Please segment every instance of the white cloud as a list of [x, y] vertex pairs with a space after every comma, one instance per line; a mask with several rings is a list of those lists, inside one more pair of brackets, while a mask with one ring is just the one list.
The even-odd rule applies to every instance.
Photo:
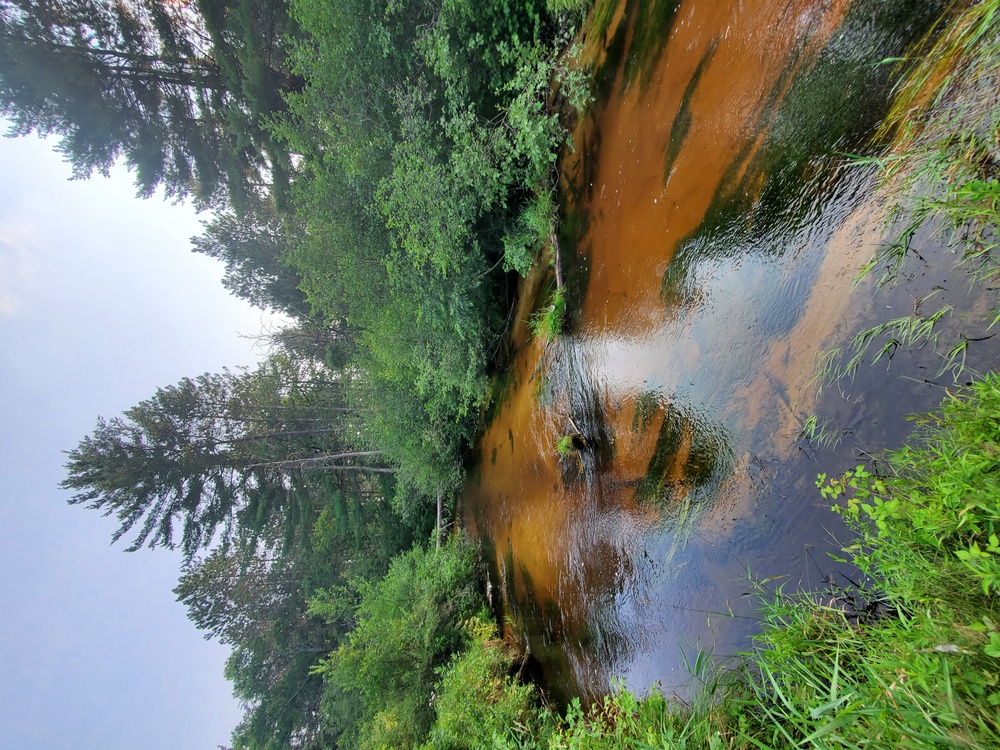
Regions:
[[32, 294], [40, 267], [33, 257], [30, 248], [37, 240], [37, 233], [33, 225], [15, 218], [5, 217], [0, 220], [0, 316], [13, 316], [18, 313], [26, 298]]

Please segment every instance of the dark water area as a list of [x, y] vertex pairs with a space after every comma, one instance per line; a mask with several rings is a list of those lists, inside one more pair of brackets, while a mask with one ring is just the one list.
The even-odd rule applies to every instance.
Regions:
[[[631, 0], [596, 5], [587, 32], [585, 59], [595, 70], [599, 99], [574, 133], [575, 150], [563, 156], [563, 261], [572, 313], [568, 333], [551, 343], [529, 338], [521, 320], [505, 400], [483, 432], [463, 503], [464, 524], [482, 544], [491, 579], [491, 594], [509, 636], [521, 640], [540, 661], [546, 686], [557, 700], [602, 694], [619, 678], [639, 692], [658, 682], [670, 693], [690, 690], [689, 664], [704, 650], [720, 661], [746, 647], [760, 622], [750, 580], [778, 576], [786, 589], [820, 589], [840, 565], [831, 558], [850, 536], [815, 488], [816, 473], [837, 474], [904, 440], [911, 426], [905, 416], [934, 407], [952, 384], [941, 351], [930, 345], [895, 351], [890, 366], [863, 364], [854, 377], [824, 383], [816, 375], [829, 352], [844, 348], [856, 332], [888, 319], [954, 306], [941, 335], [980, 337], [989, 300], [973, 292], [941, 237], [924, 232], [896, 283], [877, 290], [869, 280], [855, 286], [856, 274], [883, 240], [887, 202], [871, 170], [849, 165], [845, 153], [864, 153], [889, 101], [894, 69], [878, 61], [899, 55], [926, 31], [942, 8], [931, 2], [691, 0], [678, 3]], [[980, 371], [995, 368], [997, 347], [988, 339], [970, 346], [968, 365]], [[827, 427], [833, 444], [804, 437], [802, 432], [814, 415]], [[561, 453], [556, 444], [569, 434], [576, 445]]]

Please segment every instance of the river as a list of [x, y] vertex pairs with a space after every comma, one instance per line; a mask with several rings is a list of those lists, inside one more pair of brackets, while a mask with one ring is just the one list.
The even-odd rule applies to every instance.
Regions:
[[[465, 526], [484, 548], [492, 598], [508, 634], [537, 656], [545, 685], [557, 701], [606, 693], [617, 678], [640, 693], [658, 682], [665, 691], [687, 694], [699, 652], [724, 666], [760, 626], [754, 578], [769, 588], [819, 590], [851, 573], [833, 559], [850, 535], [814, 487], [818, 472], [838, 473], [902, 442], [911, 427], [905, 416], [932, 407], [953, 383], [935, 346], [899, 348], [876, 365], [862, 364], [854, 377], [831, 381], [816, 377], [830, 351], [841, 364], [852, 335], [883, 320], [956, 306], [944, 328], [971, 336], [987, 302], [970, 293], [939, 233], [922, 232], [898, 282], [877, 290], [870, 280], [855, 284], [858, 271], [883, 240], [887, 200], [873, 168], [853, 166], [846, 154], [870, 153], [869, 142], [888, 105], [897, 68], [879, 61], [898, 56], [925, 33], [942, 8], [933, 2], [842, 0], [614, 0], [596, 4], [584, 29], [582, 59], [595, 73], [596, 100], [573, 132], [574, 147], [561, 157], [561, 245], [569, 311], [566, 333], [550, 343], [530, 336], [524, 322], [546, 290], [525, 284], [504, 396], [479, 440], [462, 506]], [[995, 346], [970, 345], [970, 367], [992, 368]], [[827, 441], [809, 435], [811, 423], [826, 425]], [[575, 449], [560, 453], [557, 442], [574, 435]]]

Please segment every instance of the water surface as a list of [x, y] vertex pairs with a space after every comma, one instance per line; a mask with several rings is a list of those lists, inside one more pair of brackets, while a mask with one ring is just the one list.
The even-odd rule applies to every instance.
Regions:
[[[925, 312], [947, 303], [975, 312], [979, 304], [952, 269], [953, 256], [928, 235], [906, 270], [905, 282], [879, 291], [853, 280], [881, 239], [886, 203], [870, 170], [849, 166], [843, 153], [862, 153], [888, 102], [893, 70], [878, 61], [902, 53], [940, 10], [932, 3], [793, 0], [688, 0], [681, 2], [598, 3], [586, 32], [586, 60], [595, 68], [598, 100], [574, 133], [575, 150], [563, 156], [563, 260], [571, 312], [568, 333], [550, 344], [527, 336], [522, 315], [505, 400], [481, 437], [464, 504], [465, 525], [481, 541], [491, 570], [491, 593], [512, 637], [522, 640], [542, 663], [546, 684], [558, 699], [601, 694], [618, 678], [640, 691], [659, 681], [668, 691], [686, 689], [689, 659], [700, 649], [724, 657], [746, 647], [758, 618], [749, 577], [781, 576], [787, 588], [818, 588], [837, 568], [827, 553], [838, 551], [848, 534], [814, 488], [817, 471], [839, 472], [904, 439], [907, 414], [928, 408], [942, 397], [941, 356], [931, 347], [896, 352], [891, 369], [868, 368], [819, 392], [816, 372], [823, 355], [874, 322], [911, 313], [924, 293], [942, 287]], [[830, 421], [838, 445], [824, 447], [801, 437], [802, 426], [815, 413]], [[992, 365], [992, 350], [985, 344], [971, 354], [981, 369]], [[563, 456], [556, 443], [574, 435], [576, 448]], [[973, 326], [975, 318], [958, 315], [951, 326]]]

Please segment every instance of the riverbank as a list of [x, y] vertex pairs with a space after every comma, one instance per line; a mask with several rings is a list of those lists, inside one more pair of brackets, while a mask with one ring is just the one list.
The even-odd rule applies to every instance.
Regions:
[[[429, 747], [702, 747], [715, 748], [996, 746], [1000, 700], [1000, 541], [1000, 508], [995, 476], [1000, 451], [1000, 378], [986, 374], [971, 384], [963, 370], [965, 352], [975, 339], [941, 324], [952, 311], [922, 312], [915, 303], [913, 313], [859, 333], [830, 376], [845, 377], [867, 361], [891, 356], [896, 348], [930, 343], [945, 357], [942, 370], [967, 384], [949, 389], [939, 409], [921, 419], [908, 447], [887, 454], [838, 478], [819, 477], [820, 493], [836, 506], [858, 536], [843, 554], [867, 576], [860, 580], [833, 580], [825, 593], [786, 595], [778, 580], [757, 584], [765, 625], [737, 671], [709, 678], [699, 659], [691, 670], [706, 682], [701, 697], [693, 705], [655, 691], [641, 700], [622, 688], [584, 712], [576, 703], [561, 717], [548, 708], [530, 708], [497, 649], [491, 671], [482, 671], [475, 697], [456, 700], [462, 656], [447, 674]], [[887, 148], [877, 159], [892, 220], [887, 241], [862, 272], [876, 274], [879, 284], [891, 283], [902, 268], [915, 233], [932, 228], [956, 254], [958, 268], [975, 285], [987, 284], [995, 277], [994, 238], [998, 217], [996, 74], [999, 66], [997, 1], [955, 9], [925, 38], [921, 54], [901, 63], [909, 66], [880, 134]], [[481, 720], [465, 722], [462, 734], [447, 731], [454, 707], [475, 705]], [[475, 647], [482, 670], [489, 637]], [[996, 323], [993, 310], [981, 324]]]
[[706, 682], [702, 696], [693, 706], [654, 691], [641, 700], [622, 688], [584, 712], [575, 702], [563, 716], [532, 700], [534, 689], [518, 683], [494, 631], [476, 621], [474, 644], [442, 674], [436, 724], [426, 748], [621, 748], [964, 747], [993, 748], [1000, 733], [1000, 498], [1000, 376], [990, 374], [960, 395], [948, 395], [939, 410], [922, 418], [909, 446], [885, 455], [872, 470], [861, 466], [839, 479], [820, 478], [821, 493], [839, 507], [859, 536], [845, 551], [866, 577], [860, 581], [834, 581], [825, 593], [784, 594], [779, 581], [757, 583], [766, 625], [737, 671], [710, 679], [696, 663], [691, 670]]

